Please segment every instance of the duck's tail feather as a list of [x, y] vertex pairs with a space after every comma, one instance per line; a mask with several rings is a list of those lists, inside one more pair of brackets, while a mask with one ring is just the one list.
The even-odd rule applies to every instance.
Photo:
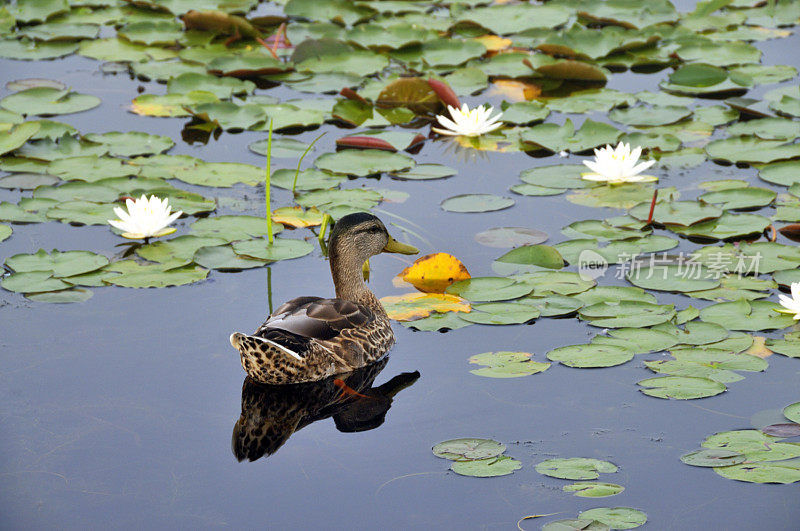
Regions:
[[308, 360], [293, 350], [271, 339], [235, 332], [230, 337], [231, 344], [239, 351], [242, 365], [249, 376], [260, 383], [273, 384], [289, 384], [307, 381], [315, 376], [310, 370]]

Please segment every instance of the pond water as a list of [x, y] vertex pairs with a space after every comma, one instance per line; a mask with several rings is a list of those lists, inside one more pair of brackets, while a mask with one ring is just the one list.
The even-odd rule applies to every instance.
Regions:
[[[93, 298], [81, 304], [43, 304], [0, 290], [0, 478], [0, 521], [5, 528], [156, 528], [513, 529], [524, 515], [557, 514], [519, 523], [525, 530], [596, 507], [634, 507], [648, 514], [647, 529], [796, 529], [800, 516], [797, 485], [754, 484], [728, 480], [704, 468], [686, 466], [678, 459], [713, 433], [759, 426], [798, 399], [798, 360], [775, 354], [765, 372], [752, 373], [720, 395], [700, 400], [661, 400], [640, 394], [635, 382], [653, 376], [643, 361], [669, 357], [651, 353], [618, 367], [582, 371], [555, 363], [545, 373], [521, 378], [481, 378], [470, 373], [469, 356], [499, 350], [533, 352], [540, 361], [553, 347], [588, 342], [597, 330], [576, 319], [539, 319], [532, 324], [502, 327], [472, 326], [444, 333], [416, 332], [395, 322], [396, 344], [379, 374], [361, 375], [376, 387], [392, 380], [407, 385], [373, 411], [316, 410], [320, 404], [243, 387], [244, 374], [227, 337], [232, 331], [254, 331], [268, 312], [268, 283], [274, 305], [302, 294], [333, 295], [328, 266], [318, 248], [309, 256], [238, 273], [212, 272], [203, 283], [165, 289], [95, 288]], [[415, 161], [445, 164], [459, 171], [455, 177], [433, 181], [368, 180], [370, 186], [410, 193], [405, 203], [384, 203], [374, 211], [395, 234], [408, 226], [426, 239], [403, 235], [425, 253], [443, 251], [458, 256], [474, 276], [493, 275], [491, 264], [504, 250], [477, 245], [474, 234], [492, 227], [523, 226], [546, 231], [552, 244], [563, 240], [559, 230], [574, 221], [607, 217], [624, 211], [576, 206], [563, 197], [517, 197], [514, 208], [476, 215], [444, 212], [438, 204], [456, 194], [489, 193], [508, 196], [521, 171], [530, 167], [581, 161], [583, 156], [535, 158], [522, 153], [456, 150], [446, 142], [427, 142]], [[170, 154], [187, 154], [207, 160], [265, 164], [246, 147], [266, 133], [223, 134], [205, 144], [180, 142], [186, 120], [138, 116], [125, 110], [141, 85], [146, 93], [164, 93], [163, 85], [98, 72], [98, 61], [72, 56], [54, 61], [0, 61], [3, 82], [23, 78], [51, 78], [103, 99], [99, 108], [58, 118], [83, 132], [145, 131], [177, 140]], [[271, 455], [239, 462], [230, 444], [237, 420], [258, 422], [258, 402], [300, 404], [320, 419], [302, 427]], [[0, 244], [1, 258], [43, 249], [90, 250], [112, 256], [121, 240], [104, 226], [74, 226], [53, 222], [14, 226], [14, 236]], [[456, 475], [430, 450], [437, 442], [460, 437], [486, 437], [502, 442], [523, 467], [508, 476], [483, 479]], [[599, 479], [625, 486], [624, 492], [611, 498], [578, 498], [561, 490], [567, 482], [538, 474], [533, 466], [547, 458], [579, 456], [612, 461], [620, 470]], [[661, 186], [675, 186], [690, 200], [702, 192], [693, 186], [703, 180], [734, 178], [758, 182], [755, 169], [706, 163], [679, 173], [653, 167]], [[263, 214], [264, 187], [238, 186], [222, 191], [180, 184], [208, 196], [228, 196], [244, 201], [244, 207], [219, 206], [217, 213]], [[371, 288], [381, 297], [405, 292], [391, 281], [413, 258], [382, 255], [372, 259]], [[800, 65], [800, 38], [796, 36], [757, 44], [765, 52], [762, 63]], [[656, 89], [669, 70], [652, 74], [616, 73], [606, 87], [631, 92]], [[328, 125], [291, 137], [307, 142], [327, 130], [308, 160], [333, 150], [342, 130]], [[658, 292], [658, 302], [686, 307], [686, 296]], [[273, 194], [272, 207], [291, 205], [291, 194], [280, 189]], [[265, 92], [284, 100], [303, 95], [280, 87]], [[0, 200], [17, 202], [22, 192], [1, 190]], [[465, 101], [499, 103], [503, 98], [478, 96]], [[747, 96], [758, 97], [775, 85], [753, 89]], [[676, 252], [697, 247], [683, 239]], [[604, 284], [627, 285], [609, 274]], [[176, 224], [181, 235], [190, 222], [183, 218]], [[292, 167], [294, 159], [279, 159], [278, 167]], [[357, 178], [345, 186], [357, 187], [366, 180]], [[708, 301], [690, 300], [698, 308]]]

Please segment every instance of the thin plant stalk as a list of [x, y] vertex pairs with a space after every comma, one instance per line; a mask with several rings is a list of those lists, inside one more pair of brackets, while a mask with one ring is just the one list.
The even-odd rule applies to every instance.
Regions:
[[268, 295], [269, 314], [270, 316], [273, 312], [272, 288], [271, 275], [271, 267], [267, 267], [267, 287]]
[[297, 181], [299, 174], [301, 165], [304, 158], [310, 151], [313, 147], [316, 142], [326, 134], [324, 132], [321, 134], [311, 142], [305, 151], [299, 159], [295, 175], [293, 181], [292, 190], [292, 194], [296, 196], [296, 187]]
[[318, 239], [323, 255], [327, 257], [327, 247], [325, 241], [325, 237], [329, 224], [332, 219], [329, 214], [325, 213], [319, 230]]
[[269, 130], [268, 137], [267, 154], [266, 177], [265, 181], [266, 211], [268, 234], [268, 242], [271, 247], [274, 241], [271, 216], [271, 150], [273, 126], [273, 119], [270, 118]]

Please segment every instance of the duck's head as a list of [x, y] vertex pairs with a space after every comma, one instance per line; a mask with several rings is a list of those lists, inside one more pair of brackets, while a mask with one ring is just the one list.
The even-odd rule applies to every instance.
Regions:
[[360, 261], [359, 265], [374, 255], [384, 252], [407, 254], [415, 254], [419, 252], [415, 247], [399, 242], [390, 236], [385, 226], [381, 220], [372, 214], [362, 212], [346, 215], [337, 221], [331, 233], [329, 246], [332, 260], [344, 257], [352, 257]]

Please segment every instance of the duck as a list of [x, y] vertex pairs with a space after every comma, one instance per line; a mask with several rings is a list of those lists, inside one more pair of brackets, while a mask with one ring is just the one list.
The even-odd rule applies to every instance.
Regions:
[[303, 295], [279, 306], [253, 334], [233, 333], [229, 341], [239, 352], [242, 366], [249, 377], [262, 384], [281, 385], [318, 381], [334, 375], [347, 373], [381, 359], [394, 344], [395, 338], [388, 315], [379, 300], [366, 285], [362, 267], [369, 258], [381, 253], [415, 254], [419, 252], [415, 247], [395, 240], [378, 217], [366, 212], [357, 212], [342, 217], [334, 225], [329, 238], [328, 253], [331, 273], [336, 295], [335, 299]]

